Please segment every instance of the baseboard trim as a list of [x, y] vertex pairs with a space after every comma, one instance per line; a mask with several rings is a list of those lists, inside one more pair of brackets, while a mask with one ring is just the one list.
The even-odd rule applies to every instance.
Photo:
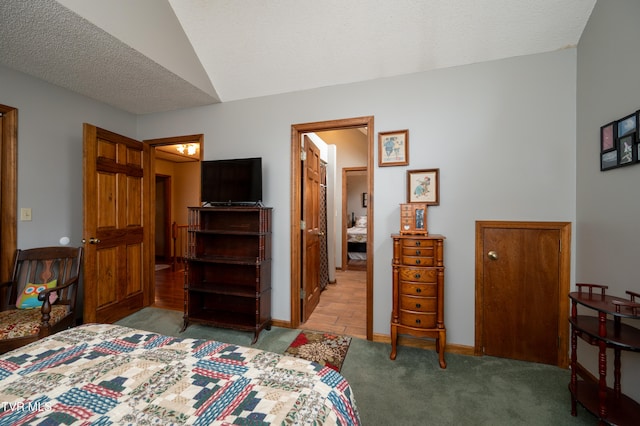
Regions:
[[[398, 337], [398, 345], [402, 346], [415, 347], [428, 350], [435, 350], [435, 340], [431, 339], [423, 339], [410, 336], [401, 336]], [[445, 352], [454, 353], [463, 355], [476, 356], [474, 352], [474, 347], [463, 345], [457, 345], [445, 344]], [[378, 334], [374, 334], [372, 341], [382, 343], [392, 344], [390, 335]], [[277, 327], [286, 328], [292, 328], [290, 321], [276, 320], [272, 320], [272, 325]]]
[[[414, 347], [423, 349], [436, 351], [435, 339], [423, 339], [410, 336], [402, 336], [398, 336], [398, 345], [401, 346]], [[445, 352], [471, 356], [475, 356], [474, 347], [463, 345], [457, 345], [445, 344]], [[374, 334], [373, 341], [376, 342], [391, 344], [391, 339], [390, 335], [378, 334]]]

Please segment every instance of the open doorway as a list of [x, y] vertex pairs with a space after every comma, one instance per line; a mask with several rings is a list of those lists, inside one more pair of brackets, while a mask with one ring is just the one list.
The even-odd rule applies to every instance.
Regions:
[[342, 271], [350, 270], [355, 271], [366, 270], [367, 258], [366, 242], [367, 244], [368, 206], [367, 179], [368, 171], [367, 167], [346, 167], [342, 169], [342, 216], [344, 219], [342, 229]]
[[186, 249], [187, 207], [200, 205], [200, 163], [202, 159], [203, 134], [148, 140], [144, 141], [151, 146], [152, 167], [155, 174], [152, 203], [155, 210], [153, 230], [155, 242], [154, 246], [155, 270], [153, 286], [155, 290], [154, 306], [169, 309], [182, 310], [184, 306], [184, 278], [183, 263]]
[[[302, 242], [302, 232], [304, 225], [301, 219], [304, 209], [303, 163], [301, 154], [302, 138], [304, 134], [332, 131], [360, 129], [365, 130], [366, 150], [366, 163], [367, 174], [366, 178], [367, 210], [369, 219], [366, 227], [368, 236], [367, 246], [368, 258], [365, 274], [366, 339], [373, 339], [372, 326], [372, 277], [373, 205], [373, 154], [374, 150], [373, 125], [373, 116], [356, 118], [292, 125], [291, 162], [292, 177], [291, 182], [291, 198], [292, 202], [291, 217], [291, 324], [292, 328], [299, 328], [302, 322], [301, 313], [303, 309], [302, 288], [306, 272], [303, 257], [304, 251], [301, 246]], [[343, 215], [340, 208], [337, 230], [342, 230]], [[338, 255], [339, 263], [341, 263], [341, 249], [336, 251]], [[342, 243], [342, 239], [340, 235], [336, 240]]]

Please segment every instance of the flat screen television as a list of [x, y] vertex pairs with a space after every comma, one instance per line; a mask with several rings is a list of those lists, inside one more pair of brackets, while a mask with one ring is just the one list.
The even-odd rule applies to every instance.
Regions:
[[201, 200], [204, 206], [227, 205], [260, 205], [262, 200], [262, 163], [261, 158], [244, 158], [240, 159], [214, 160], [201, 162]]

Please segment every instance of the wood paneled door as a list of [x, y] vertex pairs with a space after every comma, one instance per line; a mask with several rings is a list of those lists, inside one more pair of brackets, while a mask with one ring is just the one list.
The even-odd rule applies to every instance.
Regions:
[[476, 222], [476, 334], [475, 353], [567, 367], [568, 363], [568, 307], [567, 296], [569, 291], [570, 263], [570, 223], [522, 222]]
[[320, 151], [307, 135], [303, 135], [305, 156], [301, 169], [303, 174], [302, 179], [302, 197], [304, 201], [303, 216], [302, 221], [304, 225], [302, 229], [302, 253], [304, 269], [302, 284], [302, 313], [301, 317], [303, 322], [307, 320], [319, 302], [320, 296], [320, 238], [326, 238], [321, 234], [320, 221]]
[[84, 169], [83, 206], [84, 212], [83, 235], [85, 242], [84, 287], [84, 322], [114, 322], [150, 304], [154, 293], [151, 287], [154, 267], [153, 259], [150, 205], [150, 184], [152, 177], [148, 161], [149, 145], [85, 123], [83, 161]]

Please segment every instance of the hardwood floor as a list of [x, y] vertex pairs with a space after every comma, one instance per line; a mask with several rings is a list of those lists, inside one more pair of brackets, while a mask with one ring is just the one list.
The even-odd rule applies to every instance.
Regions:
[[[321, 293], [320, 302], [307, 322], [300, 325], [300, 329], [323, 331], [349, 335], [353, 337], [366, 338], [366, 272], [362, 270], [350, 270], [344, 271], [336, 270], [336, 284], [331, 284]], [[161, 269], [155, 272], [155, 307], [183, 311], [184, 307], [184, 272], [179, 266], [175, 272], [170, 268]]]
[[362, 270], [336, 270], [336, 284], [329, 284], [321, 294], [319, 303], [307, 322], [301, 324], [299, 328], [331, 332], [348, 335], [353, 337], [366, 338], [366, 272]]
[[174, 272], [171, 267], [155, 271], [155, 302], [153, 306], [160, 308], [184, 311], [184, 270], [179, 264]]

